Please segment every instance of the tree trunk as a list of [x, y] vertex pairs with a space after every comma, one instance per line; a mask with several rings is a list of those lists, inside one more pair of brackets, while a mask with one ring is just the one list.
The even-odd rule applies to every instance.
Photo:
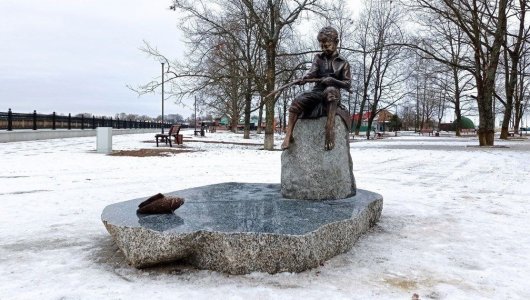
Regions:
[[521, 122], [522, 116], [521, 112], [522, 112], [520, 108], [521, 108], [520, 103], [517, 98], [519, 97], [516, 97], [515, 105], [514, 110], [515, 110], [514, 125], [514, 134], [518, 134]]
[[[478, 129], [479, 145], [482, 146], [494, 146], [494, 116], [492, 106], [493, 87], [491, 85], [489, 88], [489, 92], [485, 82], [481, 84], [477, 84], [477, 101], [479, 113], [479, 131]], [[489, 93], [489, 97], [487, 96]]]
[[454, 88], [455, 88], [454, 100], [455, 118], [455, 122], [454, 124], [455, 128], [456, 136], [460, 137], [461, 135], [461, 117], [460, 98], [461, 94], [460, 93], [460, 89], [458, 73], [458, 69], [453, 67]]
[[517, 74], [518, 58], [511, 55], [510, 64], [511, 62], [511, 67], [509, 70], [508, 61], [508, 50], [504, 48], [505, 70], [505, 88], [506, 96], [505, 111], [504, 111], [500, 137], [502, 139], [508, 139], [509, 133], [509, 125], [513, 111], [513, 99], [515, 91], [515, 86], [517, 82]]
[[494, 75], [493, 76], [484, 81], [485, 85], [484, 91], [481, 96], [483, 100], [479, 100], [479, 96], [477, 96], [477, 101], [481, 101], [483, 105], [479, 105], [479, 146], [494, 146], [495, 120], [493, 110], [493, 97]]
[[274, 148], [274, 106], [275, 108], [274, 101], [274, 97], [273, 100], [271, 100], [267, 101], [265, 108], [266, 122], [265, 130], [264, 149], [267, 150], [273, 150]]
[[282, 117], [281, 107], [278, 107], [279, 125], [278, 123], [276, 126], [279, 126], [280, 132], [284, 126], [282, 122], [282, 120], [281, 115]]
[[367, 127], [368, 125], [366, 132], [366, 137], [368, 141], [370, 137], [370, 130], [372, 126], [374, 118], [375, 117], [371, 116], [368, 118], [368, 122]]
[[251, 106], [252, 94], [251, 94], [247, 92], [245, 95], [245, 99], [244, 118], [244, 124], [245, 122], [244, 129], [244, 134], [243, 138], [246, 139], [250, 139], [250, 116]]
[[508, 139], [509, 135], [509, 125], [511, 117], [512, 111], [513, 103], [507, 101], [506, 104], [502, 122], [501, 129], [500, 139]]
[[[477, 95], [477, 102], [483, 102], [481, 106], [479, 103], [479, 118], [480, 122], [479, 129], [479, 138], [480, 146], [494, 146], [494, 130], [495, 126], [494, 122], [493, 105], [493, 96], [495, 83], [495, 79], [498, 65], [501, 47], [504, 41], [507, 23], [507, 0], [499, 0], [498, 17], [498, 24], [494, 36], [494, 41], [491, 48], [489, 65], [487, 64], [484, 74], [483, 84], [482, 88], [477, 85], [478, 94]], [[475, 48], [480, 49], [481, 45]], [[482, 96], [480, 92], [482, 89]]]
[[455, 121], [454, 125], [455, 125], [456, 136], [461, 136], [461, 112], [460, 107], [455, 104]]
[[[517, 42], [515, 43], [513, 51], [511, 51], [508, 49], [504, 49], [505, 63], [506, 65], [505, 70], [507, 78], [505, 81], [506, 87], [506, 107], [502, 124], [501, 139], [507, 139], [508, 135], [508, 129], [510, 120], [513, 110], [514, 94], [515, 96], [518, 78], [518, 74], [519, 61], [521, 56], [520, 49], [523, 38], [524, 27], [525, 7], [523, 2], [522, 4], [521, 20], [520, 27]], [[511, 66], [510, 71], [508, 74], [508, 56], [509, 54]], [[514, 133], [518, 133], [518, 125], [514, 127]], [[516, 113], [517, 116], [517, 110]]]
[[[264, 150], [274, 150], [274, 117], [275, 113], [274, 111], [276, 99], [273, 95], [265, 100], [265, 112], [266, 122], [264, 144]], [[266, 73], [266, 93], [267, 95], [274, 91], [275, 85], [275, 73], [276, 69], [275, 65], [276, 51], [276, 45], [273, 41], [269, 41], [267, 46], [266, 57], [266, 64], [267, 68]]]
[[420, 128], [420, 121], [419, 96], [419, 82], [417, 79], [416, 84], [416, 107], [415, 126], [415, 132], [419, 132]]
[[[366, 93], [363, 93], [363, 95], [359, 108], [359, 117], [356, 124], [355, 125], [355, 135], [359, 137], [360, 129], [362, 122], [364, 110], [364, 105], [365, 107], [367, 97], [368, 97]], [[366, 89], [365, 90], [366, 92]]]
[[521, 126], [521, 122], [523, 114], [523, 107], [522, 100], [524, 96], [524, 76], [522, 73], [518, 78], [518, 82], [517, 92], [514, 96], [514, 104], [515, 116], [514, 133], [519, 133], [519, 129]]
[[[261, 125], [263, 121], [263, 105], [260, 105], [258, 115], [258, 119], [257, 134], [262, 134], [262, 127]], [[261, 96], [261, 101], [263, 101], [263, 99]]]
[[237, 133], [238, 118], [237, 120], [234, 116], [233, 118], [232, 116], [230, 124], [231, 128], [231, 130], [233, 133]]
[[[367, 139], [369, 139], [370, 135], [370, 130], [371, 132], [373, 122], [376, 116], [377, 108], [378, 105], [376, 100], [374, 99], [374, 103], [371, 105], [370, 110], [370, 117], [368, 118], [368, 122], [366, 134]], [[376, 98], [377, 100], [377, 95], [373, 98]]]
[[[525, 72], [521, 72], [517, 77], [516, 92], [514, 98], [515, 121], [514, 128], [518, 132], [521, 125], [525, 107], [524, 101], [525, 93], [525, 76], [526, 78]], [[522, 59], [521, 58], [518, 63], [519, 65], [519, 70], [523, 70], [527, 64], [527, 56], [523, 54]], [[529, 124], [525, 124], [527, 128]]]

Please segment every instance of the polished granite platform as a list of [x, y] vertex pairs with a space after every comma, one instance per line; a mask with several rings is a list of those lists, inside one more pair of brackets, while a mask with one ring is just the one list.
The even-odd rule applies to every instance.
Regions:
[[165, 194], [184, 198], [186, 203], [172, 214], [156, 215], [144, 215], [136, 213], [137, 206], [144, 198], [117, 203], [107, 206], [102, 213], [102, 219], [107, 229], [132, 266], [143, 267], [182, 259], [200, 268], [236, 274], [242, 274], [258, 271], [272, 273], [285, 271], [298, 272], [317, 266], [322, 262], [351, 248], [358, 237], [379, 219], [383, 204], [382, 195], [359, 189], [356, 196], [344, 199], [315, 201], [287, 199], [281, 197], [280, 184], [244, 183], [224, 183], [177, 191]]

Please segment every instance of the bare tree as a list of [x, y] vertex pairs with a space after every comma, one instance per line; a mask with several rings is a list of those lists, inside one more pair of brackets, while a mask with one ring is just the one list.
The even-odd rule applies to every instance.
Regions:
[[[404, 36], [401, 27], [401, 21], [404, 15], [401, 7], [394, 4], [390, 1], [378, 0], [370, 0], [364, 2], [364, 7], [356, 24], [356, 33], [353, 48], [358, 62], [353, 64], [354, 73], [357, 78], [356, 94], [360, 95], [359, 114], [362, 118], [365, 111], [370, 111], [368, 122], [368, 128], [370, 128], [378, 112], [391, 106], [405, 97], [407, 91], [403, 88], [408, 75], [402, 63], [408, 58], [401, 44], [405, 43]], [[355, 134], [359, 135], [361, 124], [360, 119], [355, 125]], [[366, 134], [368, 139], [371, 131], [367, 130]], [[366, 106], [371, 99], [370, 107]], [[358, 108], [356, 100], [354, 108]]]
[[[227, 72], [213, 73], [204, 61], [212, 58], [212, 53], [227, 45], [232, 45], [233, 56], [217, 56], [220, 65], [236, 60], [237, 72], [228, 72], [232, 76], [240, 78], [236, 81], [244, 87], [242, 95], [245, 100], [245, 137], [248, 137], [248, 127], [250, 116], [252, 99], [260, 98], [259, 106], [261, 119], [261, 109], [265, 104], [266, 122], [264, 149], [273, 150], [274, 118], [274, 106], [278, 97], [263, 98], [274, 90], [276, 82], [278, 52], [286, 34], [292, 31], [295, 24], [304, 12], [318, 12], [323, 11], [322, 1], [310, 0], [285, 1], [279, 0], [209, 0], [174, 0], [171, 8], [178, 11], [182, 22], [179, 27], [184, 32], [187, 42], [190, 46], [186, 54], [187, 62], [183, 63], [171, 62], [154, 48], [148, 45], [145, 50], [155, 57], [161, 58], [168, 62], [167, 77], [172, 84], [170, 91], [179, 99], [198, 93], [207, 94], [206, 90], [221, 84], [226, 84]], [[155, 80], [136, 89], [139, 93], [152, 92], [161, 83]]]
[[508, 29], [505, 33], [505, 39], [503, 47], [503, 53], [504, 83], [505, 99], [496, 94], [497, 99], [503, 104], [504, 108], [503, 120], [502, 121], [500, 139], [508, 139], [509, 126], [514, 106], [514, 100], [516, 92], [516, 87], [520, 70], [519, 69], [520, 66], [519, 61], [523, 55], [524, 41], [528, 39], [530, 28], [526, 26], [525, 21], [526, 13], [528, 6], [527, 0], [519, 0], [509, 7], [509, 13], [508, 24], [513, 26], [508, 26]]
[[[403, 47], [396, 45], [405, 42], [405, 37], [402, 28], [401, 20], [403, 19], [404, 13], [401, 7], [394, 5], [390, 2], [382, 1], [376, 15], [376, 21], [375, 26], [378, 35], [383, 37], [375, 51], [379, 53], [374, 67], [375, 73], [373, 84], [374, 95], [372, 105], [370, 109], [371, 113], [368, 122], [369, 129], [373, 121], [380, 111], [385, 110], [399, 102], [406, 97], [409, 92], [406, 87], [406, 80], [411, 76], [406, 67], [410, 59], [410, 51]], [[367, 138], [369, 138], [369, 131], [367, 131]]]
[[470, 91], [473, 87], [470, 83], [470, 74], [459, 67], [469, 54], [469, 48], [464, 38], [464, 33], [461, 28], [450, 22], [444, 19], [436, 18], [430, 18], [427, 20], [420, 20], [429, 30], [427, 34], [423, 37], [431, 46], [430, 48], [435, 50], [440, 57], [444, 57], [449, 63], [443, 64], [439, 64], [439, 72], [449, 72], [452, 84], [445, 86], [450, 92], [450, 98], [448, 99], [453, 105], [455, 117], [455, 125], [456, 137], [461, 135], [461, 122], [463, 102], [465, 93]]
[[377, 36], [372, 30], [372, 26], [374, 17], [374, 9], [370, 2], [365, 2], [359, 18], [356, 24], [355, 48], [359, 49], [360, 53], [360, 57], [358, 61], [359, 66], [357, 75], [358, 81], [361, 85], [356, 89], [360, 90], [361, 98], [359, 105], [359, 118], [355, 125], [354, 134], [359, 135], [362, 119], [369, 96], [371, 87], [371, 83], [374, 71], [374, 65], [376, 61], [378, 52], [373, 50], [378, 47], [378, 39], [372, 39], [372, 37]]
[[[522, 121], [523, 116], [528, 107], [530, 99], [530, 79], [528, 75], [530, 72], [530, 48], [528, 44], [525, 45], [522, 58], [519, 61], [519, 72], [517, 80], [516, 91], [514, 95], [514, 129], [515, 133], [519, 133], [519, 129]], [[524, 124], [528, 127], [528, 124]]]
[[476, 98], [479, 115], [479, 145], [484, 146], [494, 145], [494, 120], [493, 105], [494, 87], [501, 48], [504, 43], [507, 24], [507, 11], [511, 0], [486, 1], [478, 0], [462, 0], [458, 1], [446, 0], [437, 1], [423, 0], [414, 0], [421, 12], [429, 14], [433, 17], [453, 24], [464, 32], [466, 44], [470, 47], [472, 54], [459, 64], [449, 60], [439, 53], [439, 49], [433, 48], [431, 44], [423, 43], [413, 46], [425, 56], [450, 65], [454, 65], [473, 74], [476, 84]]
[[[249, 129], [251, 108], [254, 93], [258, 88], [255, 83], [260, 76], [261, 48], [258, 44], [259, 38], [259, 33], [245, 5], [239, 0], [230, 0], [222, 1], [218, 0], [208, 1], [174, 0], [171, 9], [178, 11], [181, 22], [179, 27], [184, 34], [186, 42], [189, 46], [186, 52], [186, 62], [171, 61], [156, 49], [147, 43], [142, 50], [157, 59], [166, 62], [166, 81], [169, 85], [169, 95], [178, 101], [196, 95], [200, 96], [199, 104], [219, 115], [228, 115], [237, 126], [243, 108], [245, 124], [245, 131], [244, 138], [249, 138]], [[154, 80], [134, 89], [141, 94], [152, 92], [162, 83], [158, 80]]]
[[[267, 95], [275, 89], [276, 79], [276, 66], [278, 55], [278, 50], [281, 40], [282, 35], [285, 31], [292, 30], [292, 26], [299, 18], [303, 12], [317, 12], [322, 11], [321, 1], [315, 0], [299, 0], [293, 1], [271, 0], [254, 1], [252, 0], [241, 0], [248, 10], [252, 18], [258, 29], [260, 40], [260, 44], [265, 52], [265, 81], [264, 88]], [[264, 145], [264, 149], [269, 150], [273, 150], [274, 144], [274, 109], [277, 97], [268, 97], [265, 102], [266, 123]]]
[[401, 126], [403, 130], [410, 130], [410, 129], [415, 127], [416, 121], [416, 110], [415, 105], [413, 102], [412, 95], [408, 95], [410, 96], [404, 100], [402, 104], [397, 111], [397, 114], [402, 117], [400, 117], [401, 121]]
[[[211, 69], [210, 72], [220, 75], [218, 80], [213, 84], [208, 85], [208, 87], [198, 92], [200, 97], [198, 102], [201, 106], [206, 108], [215, 113], [227, 116], [230, 121], [230, 127], [232, 131], [236, 132], [240, 120], [246, 103], [244, 95], [246, 92], [245, 79], [240, 75], [240, 71], [237, 60], [225, 57], [224, 59], [217, 59], [217, 56], [221, 56], [225, 51], [227, 55], [232, 56], [233, 52], [229, 50], [228, 51], [220, 50], [215, 57], [207, 62]], [[225, 47], [230, 49], [230, 46]]]
[[431, 61], [432, 65], [431, 69], [433, 81], [433, 87], [437, 96], [436, 106], [438, 106], [436, 115], [438, 119], [438, 126], [441, 124], [445, 110], [451, 108], [454, 112], [455, 119], [454, 125], [456, 136], [461, 136], [461, 132], [462, 114], [470, 112], [473, 104], [468, 96], [474, 89], [472, 83], [472, 78], [470, 74], [462, 71], [457, 68], [439, 63], [435, 61]]

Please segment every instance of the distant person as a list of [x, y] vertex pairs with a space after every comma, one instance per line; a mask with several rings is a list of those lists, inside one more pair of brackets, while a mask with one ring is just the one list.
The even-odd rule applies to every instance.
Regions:
[[200, 133], [201, 136], [205, 136], [205, 132], [206, 126], [204, 122], [201, 122]]

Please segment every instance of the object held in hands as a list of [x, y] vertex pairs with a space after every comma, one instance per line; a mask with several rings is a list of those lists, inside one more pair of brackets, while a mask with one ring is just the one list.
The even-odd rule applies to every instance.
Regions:
[[184, 199], [177, 197], [165, 196], [159, 193], [150, 197], [146, 200], [139, 204], [137, 211], [137, 213], [146, 214], [167, 214], [172, 213], [178, 208], [184, 204]]

